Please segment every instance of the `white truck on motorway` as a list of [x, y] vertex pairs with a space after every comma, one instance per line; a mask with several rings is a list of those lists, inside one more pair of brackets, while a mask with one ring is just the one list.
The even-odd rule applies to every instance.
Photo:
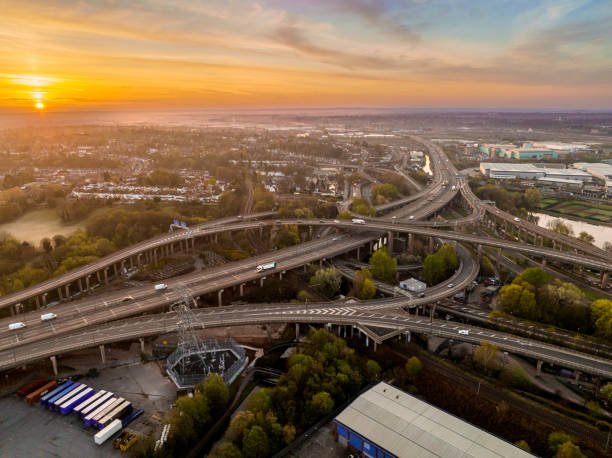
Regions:
[[257, 272], [261, 272], [276, 268], [277, 266], [277, 262], [272, 262], [266, 264], [258, 265], [256, 269], [257, 269]]
[[365, 220], [357, 218], [353, 218], [352, 221], [352, 223], [357, 224], [366, 224]]
[[456, 186], [454, 184], [451, 188], [452, 191], [455, 191], [456, 190]]
[[40, 316], [41, 320], [42, 321], [46, 321], [54, 319], [58, 316], [57, 315], [53, 313], [45, 313]]
[[168, 286], [164, 283], [159, 283], [161, 284], [156, 284], [154, 288], [157, 291], [162, 291], [168, 288]]
[[15, 330], [20, 329], [26, 327], [25, 323], [21, 322], [18, 322], [14, 323], [10, 323], [8, 326], [10, 331], [11, 330]]

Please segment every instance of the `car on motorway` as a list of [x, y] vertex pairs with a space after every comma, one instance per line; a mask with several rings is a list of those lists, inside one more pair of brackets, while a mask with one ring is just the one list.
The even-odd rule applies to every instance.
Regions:
[[409, 219], [412, 220], [414, 219], [414, 215], [410, 215]]
[[423, 292], [422, 292], [417, 296], [420, 298], [421, 298], [425, 297], [425, 293]]
[[336, 219], [334, 219], [334, 223], [337, 224], [341, 223], [340, 222], [340, 220]]
[[352, 221], [352, 223], [356, 224], [360, 224], [362, 225], [366, 224], [365, 220], [357, 218], [353, 218]]
[[447, 288], [451, 288], [455, 286], [454, 285], [453, 283], [449, 283], [447, 286]]
[[460, 329], [458, 332], [459, 334], [464, 335], [469, 335], [469, 330], [465, 329]]
[[42, 321], [46, 321], [51, 320], [57, 318], [57, 315], [53, 313], [47, 313], [40, 316], [41, 320]]
[[125, 296], [124, 298], [123, 296], [122, 302], [126, 302], [130, 301], [134, 299], [132, 296]]
[[157, 291], [161, 291], [166, 289], [169, 287], [164, 283], [159, 283], [161, 284], [156, 284], [154, 288]]
[[17, 322], [15, 323], [10, 323], [8, 326], [9, 330], [14, 330], [21, 329], [26, 327], [25, 323], [21, 322]]
[[515, 217], [514, 220], [516, 222], [520, 222], [520, 219], [517, 217]]
[[277, 220], [276, 219], [275, 224], [280, 225], [281, 223], [281, 221], [279, 220]]

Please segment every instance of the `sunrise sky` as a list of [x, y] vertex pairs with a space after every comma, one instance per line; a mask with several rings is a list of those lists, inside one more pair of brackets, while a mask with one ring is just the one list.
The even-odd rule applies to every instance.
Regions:
[[335, 107], [460, 107], [558, 109], [612, 109], [612, 0], [408, 0], [388, 1], [366, 0], [224, 0], [138, 0], [77, 1], [61, 0], [0, 0], [0, 109], [52, 110], [161, 107], [182, 108]]

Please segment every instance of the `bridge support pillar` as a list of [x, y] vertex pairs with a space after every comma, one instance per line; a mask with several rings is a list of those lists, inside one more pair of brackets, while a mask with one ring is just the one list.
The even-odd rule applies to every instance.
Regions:
[[119, 270], [116, 263], [113, 264], [114, 274], [116, 278], [117, 278], [119, 274]]
[[534, 246], [537, 246], [538, 235], [534, 233], [533, 236], [533, 241]]
[[265, 277], [261, 277], [259, 280], [259, 286], [262, 287], [263, 287], [264, 283], [264, 280], [267, 278]]
[[313, 236], [313, 229], [312, 225], [309, 225], [309, 236], [311, 240]]
[[88, 292], [90, 289], [90, 275], [89, 274], [86, 278], [85, 276], [86, 284], [86, 288]]
[[9, 308], [10, 314], [12, 316], [14, 316], [16, 313], [16, 307], [15, 305], [11, 305]]
[[79, 291], [82, 293], [83, 291], [82, 279], [80, 278], [79, 277], [78, 282]]
[[66, 298], [68, 299], [70, 296], [70, 284], [66, 284], [65, 287]]
[[108, 268], [105, 268], [104, 271], [104, 278], [105, 284], [109, 285], [108, 274]]
[[411, 252], [413, 251], [414, 243], [414, 234], [410, 233], [408, 237], [408, 251]]
[[101, 356], [102, 364], [106, 365], [106, 361], [105, 346], [102, 344], [100, 345], [99, 346]]
[[54, 375], [57, 376], [58, 374], [58, 369], [56, 356], [51, 356], [50, 358], [52, 365]]
[[373, 251], [374, 242], [370, 241], [369, 244], [369, 253], [370, 255], [374, 252]]
[[169, 246], [170, 255], [173, 255], [174, 253], [174, 243], [170, 243]]
[[283, 279], [283, 275], [287, 272], [283, 270], [283, 272], [282, 270], [279, 274], [279, 280], [282, 280]]
[[62, 290], [60, 286], [57, 290], [58, 292], [59, 299], [62, 300], [63, 298]]
[[601, 277], [601, 288], [604, 289], [605, 289], [606, 286], [608, 281], [608, 276], [609, 276], [608, 272], [602, 272]]
[[360, 247], [357, 247], [357, 259], [359, 262], [361, 258], [360, 257]]
[[580, 372], [576, 370], [574, 372], [574, 379], [576, 383], [578, 383], [580, 379]]
[[244, 289], [245, 283], [241, 283], [239, 286], [239, 289], [240, 297], [243, 297], [244, 295]]
[[540, 377], [541, 375], [541, 370], [543, 362], [544, 361], [539, 360], [537, 361], [536, 372], [536, 377]]
[[295, 340], [298, 341], [299, 341], [300, 331], [299, 323], [295, 323]]
[[322, 269], [323, 267], [323, 259], [320, 259], [319, 262], [319, 269]]
[[542, 258], [542, 267], [546, 267], [547, 263], [547, 262], [546, 258]]
[[36, 310], [40, 310], [40, 300], [38, 296], [35, 297], [36, 306]]
[[140, 345], [141, 349], [141, 353], [145, 353], [145, 339], [141, 337], [142, 338], [139, 338]]
[[369, 338], [366, 333], [365, 338], [366, 336], [366, 347], [369, 347]]
[[378, 345], [376, 341], [373, 342], [374, 352], [377, 352], [377, 347]]
[[477, 245], [477, 249], [478, 259], [480, 260], [482, 257], [482, 245], [480, 244]]
[[42, 298], [42, 302], [44, 308], [47, 304], [47, 297], [48, 293], [43, 293]]
[[394, 245], [394, 236], [392, 231], [388, 231], [387, 236], [387, 245], [389, 254], [393, 253]]
[[130, 256], [129, 258], [130, 268], [133, 268], [134, 267], [134, 263], [133, 256]]
[[222, 296], [224, 289], [220, 289], [218, 292], [218, 306], [222, 306]]
[[138, 253], [137, 256], [137, 264], [139, 267], [142, 266], [142, 253]]
[[434, 241], [433, 237], [429, 237], [429, 251], [432, 252], [433, 252], [434, 248]]
[[100, 273], [100, 271], [97, 271], [96, 274], [98, 282], [99, 283], [101, 284], [102, 283]]

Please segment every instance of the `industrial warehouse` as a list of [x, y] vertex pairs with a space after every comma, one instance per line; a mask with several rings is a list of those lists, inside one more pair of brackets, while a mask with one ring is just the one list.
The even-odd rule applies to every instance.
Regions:
[[513, 445], [384, 382], [380, 382], [360, 396], [335, 418], [335, 434], [339, 442], [350, 450], [373, 458], [395, 458], [456, 457], [460, 456], [517, 458], [534, 456], [524, 450]]

